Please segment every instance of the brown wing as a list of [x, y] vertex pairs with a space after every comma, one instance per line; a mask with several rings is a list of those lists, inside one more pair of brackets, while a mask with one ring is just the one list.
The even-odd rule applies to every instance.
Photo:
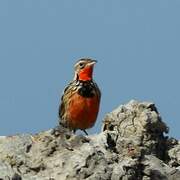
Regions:
[[66, 112], [65, 114], [68, 104], [68, 102], [71, 97], [75, 92], [77, 88], [77, 82], [75, 81], [71, 81], [73, 82], [70, 82], [66, 88], [64, 90], [63, 94], [61, 98], [61, 102], [59, 108], [59, 119], [60, 123], [64, 123], [63, 124], [67, 122], [65, 122], [66, 120]]
[[97, 92], [97, 97], [98, 97], [100, 102], [101, 98], [101, 92], [97, 84], [93, 81], [93, 83], [95, 88], [96, 94]]

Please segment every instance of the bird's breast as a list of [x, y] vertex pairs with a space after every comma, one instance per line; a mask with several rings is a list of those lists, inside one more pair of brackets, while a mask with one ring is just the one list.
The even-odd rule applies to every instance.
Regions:
[[[86, 129], [92, 127], [96, 120], [98, 114], [99, 108], [99, 104], [100, 104], [98, 95], [96, 94], [94, 94], [89, 97], [84, 96], [80, 93], [78, 92], [74, 94], [73, 94], [69, 103], [68, 108], [68, 114], [69, 126], [71, 126], [71, 128], [78, 129]], [[82, 91], [83, 93], [83, 90]]]

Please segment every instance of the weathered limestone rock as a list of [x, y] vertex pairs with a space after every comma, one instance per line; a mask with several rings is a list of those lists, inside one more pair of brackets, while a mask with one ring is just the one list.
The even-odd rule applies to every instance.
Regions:
[[180, 179], [180, 142], [174, 139], [170, 139], [164, 135], [168, 130], [166, 124], [162, 121], [157, 109], [153, 103], [145, 102], [130, 101], [127, 105], [122, 105], [112, 112], [106, 115], [104, 121], [101, 134], [86, 136], [78, 135], [74, 135], [67, 131], [61, 132], [57, 135], [53, 135], [50, 130], [34, 135], [19, 135], [0, 138], [0, 180], [59, 180], [77, 180], [81, 179], [94, 180], [153, 180], [173, 180]]

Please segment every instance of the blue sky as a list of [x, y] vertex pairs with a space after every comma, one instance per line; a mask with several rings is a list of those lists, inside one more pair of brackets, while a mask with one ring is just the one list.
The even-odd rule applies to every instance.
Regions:
[[110, 1], [106, 0], [29, 0], [0, 0], [0, 7], [0, 87], [0, 135], [5, 135], [21, 133], [34, 133], [54, 127], [58, 120], [57, 115], [61, 93], [66, 85], [73, 78], [73, 65], [76, 60], [82, 57], [91, 57], [99, 61], [95, 69], [95, 79], [102, 91], [102, 96], [101, 109], [96, 126], [87, 132], [96, 133], [100, 131], [102, 120], [106, 113], [111, 111], [116, 107], [132, 99], [136, 99], [142, 101], [151, 101], [155, 102], [160, 112], [163, 119], [170, 128], [170, 135], [180, 139], [179, 126], [180, 128], [180, 85], [179, 81], [180, 73], [180, 23], [179, 19], [180, 15], [180, 1], [176, 0], [171, 1], [165, 0], [153, 0], [149, 1], [145, 0], [114, 0]]

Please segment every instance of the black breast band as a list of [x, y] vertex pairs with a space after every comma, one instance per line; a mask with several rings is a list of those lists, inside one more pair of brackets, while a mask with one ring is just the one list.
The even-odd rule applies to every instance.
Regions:
[[91, 81], [79, 81], [79, 83], [78, 94], [84, 97], [89, 98], [93, 97], [95, 94], [94, 93], [94, 89], [95, 87], [93, 82]]

